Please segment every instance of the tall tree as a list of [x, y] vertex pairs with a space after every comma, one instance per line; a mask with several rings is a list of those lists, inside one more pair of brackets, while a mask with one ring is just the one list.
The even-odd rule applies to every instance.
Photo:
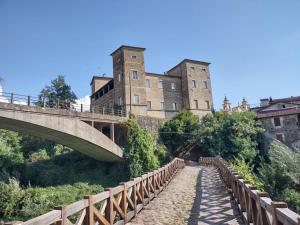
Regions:
[[172, 152], [176, 150], [176, 149], [184, 144], [189, 141], [193, 142], [197, 134], [197, 132], [199, 128], [199, 118], [189, 111], [184, 109], [183, 108], [176, 116], [170, 120], [164, 123], [162, 127], [160, 129], [160, 136], [164, 143]]
[[48, 107], [56, 107], [68, 109], [71, 107], [72, 103], [74, 103], [77, 98], [75, 94], [71, 89], [70, 85], [66, 84], [64, 75], [59, 75], [56, 79], [52, 80], [50, 86], [47, 85], [40, 93], [39, 97], [38, 104], [43, 106], [44, 105]]

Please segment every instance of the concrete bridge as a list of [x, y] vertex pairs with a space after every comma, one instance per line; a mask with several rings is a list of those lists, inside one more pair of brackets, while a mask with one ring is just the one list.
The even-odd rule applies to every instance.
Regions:
[[80, 152], [98, 160], [112, 162], [121, 160], [123, 155], [123, 151], [115, 142], [117, 136], [117, 142], [120, 138], [120, 133], [115, 134], [115, 129], [121, 130], [123, 117], [90, 112], [80, 112], [62, 109], [48, 108], [32, 106], [7, 103], [0, 102], [0, 128], [26, 133], [35, 136], [55, 141], [56, 142], [70, 147]]

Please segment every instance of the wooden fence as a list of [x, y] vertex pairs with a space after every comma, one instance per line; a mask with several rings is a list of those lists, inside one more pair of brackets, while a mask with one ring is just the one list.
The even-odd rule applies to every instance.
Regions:
[[125, 224], [138, 214], [143, 208], [147, 204], [165, 188], [179, 169], [182, 169], [185, 165], [183, 160], [176, 157], [173, 161], [161, 168], [143, 175], [128, 182], [122, 183], [118, 186], [113, 188], [109, 188], [105, 191], [95, 195], [90, 195], [81, 200], [66, 206], [57, 207], [52, 211], [40, 216], [25, 222], [17, 221], [6, 223], [4, 225], [83, 225], [93, 225], [97, 224], [104, 225], [118, 225]]
[[300, 215], [299, 215], [287, 208], [287, 204], [283, 202], [278, 202], [272, 201], [267, 193], [261, 192], [252, 186], [229, 167], [228, 167], [223, 159], [219, 157], [215, 157], [213, 158], [200, 158], [199, 160], [200, 164], [207, 166], [211, 165], [215, 166], [218, 170], [223, 180], [227, 186], [231, 191], [235, 200], [238, 205], [239, 209], [246, 224], [261, 225], [300, 225]]

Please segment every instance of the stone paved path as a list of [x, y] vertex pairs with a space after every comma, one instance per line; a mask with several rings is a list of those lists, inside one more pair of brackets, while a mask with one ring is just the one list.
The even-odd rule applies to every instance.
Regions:
[[128, 225], [182, 225], [186, 224], [191, 225], [211, 225], [222, 224], [237, 225], [241, 224], [238, 212], [233, 208], [235, 208], [230, 200], [230, 197], [215, 168], [212, 168], [196, 166], [187, 166], [178, 173], [163, 192], [143, 209], [138, 216], [131, 221]]

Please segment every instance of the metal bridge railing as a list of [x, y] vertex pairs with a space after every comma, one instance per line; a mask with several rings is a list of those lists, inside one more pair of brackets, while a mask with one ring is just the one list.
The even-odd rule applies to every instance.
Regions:
[[84, 104], [56, 99], [52, 99], [48, 97], [38, 97], [13, 93], [5, 92], [0, 92], [0, 102], [18, 105], [22, 105], [34, 107], [61, 109], [72, 111], [81, 112], [87, 112], [100, 114], [107, 115], [126, 117], [126, 112], [123, 108], [117, 107], [107, 107], [93, 106], [89, 104]]

